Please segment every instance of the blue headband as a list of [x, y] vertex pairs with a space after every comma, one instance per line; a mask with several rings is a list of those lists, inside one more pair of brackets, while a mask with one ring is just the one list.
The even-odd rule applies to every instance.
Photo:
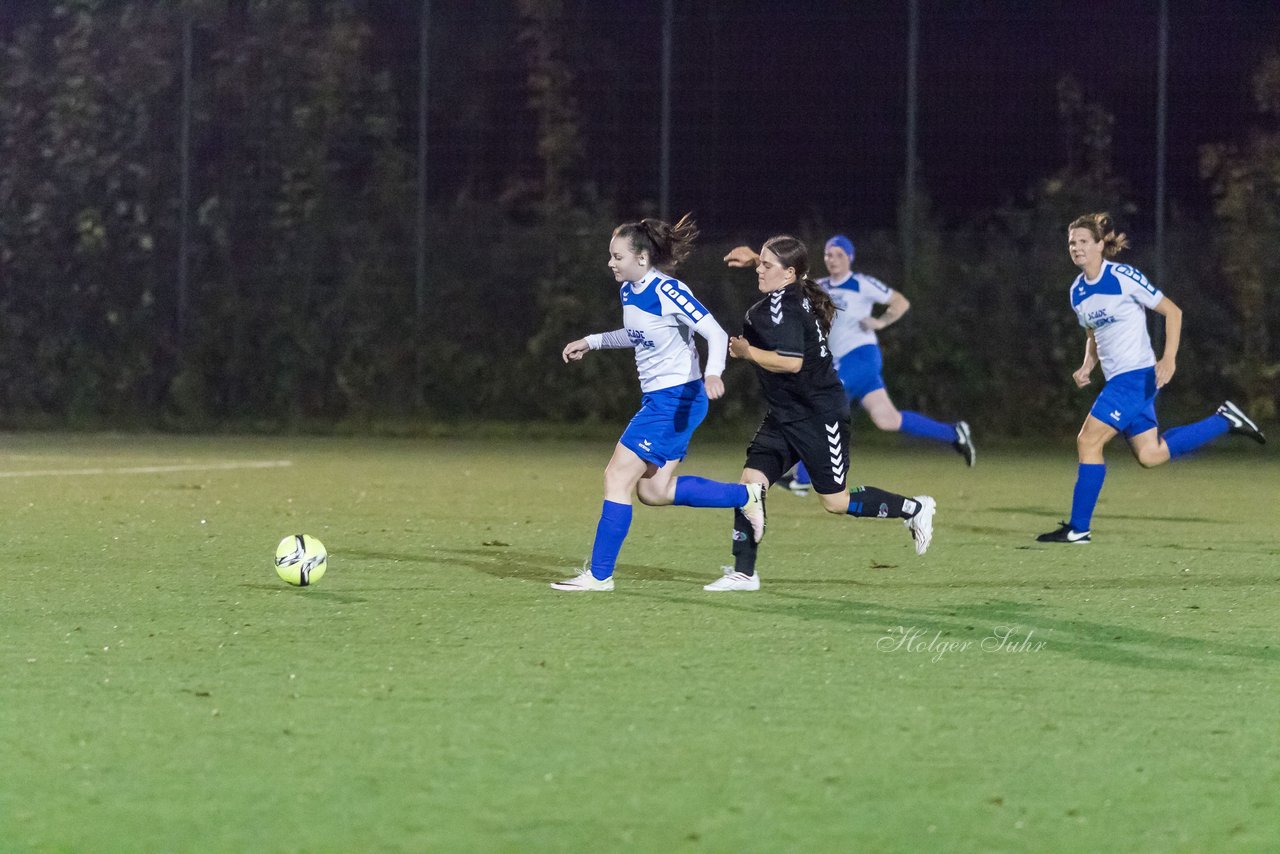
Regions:
[[825, 248], [837, 247], [844, 251], [848, 256], [851, 264], [855, 256], [855, 249], [851, 240], [844, 235], [835, 235], [826, 242]]

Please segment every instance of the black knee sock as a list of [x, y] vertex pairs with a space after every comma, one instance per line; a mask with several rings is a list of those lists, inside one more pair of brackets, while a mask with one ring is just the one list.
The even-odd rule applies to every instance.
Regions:
[[736, 571], [748, 576], [754, 575], [758, 546], [754, 538], [752, 526], [740, 509], [735, 509], [732, 550]]
[[874, 487], [862, 486], [850, 491], [849, 506], [847, 512], [850, 516], [877, 518], [912, 518], [919, 510], [919, 503], [912, 499]]

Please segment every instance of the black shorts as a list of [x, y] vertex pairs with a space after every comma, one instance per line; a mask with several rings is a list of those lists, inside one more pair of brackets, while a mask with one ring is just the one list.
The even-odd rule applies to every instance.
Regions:
[[771, 414], [767, 414], [748, 447], [745, 466], [763, 472], [770, 484], [774, 483], [798, 461], [803, 461], [810, 474], [814, 490], [820, 494], [832, 494], [845, 491], [849, 465], [850, 422], [848, 412], [844, 411], [788, 423], [777, 422]]

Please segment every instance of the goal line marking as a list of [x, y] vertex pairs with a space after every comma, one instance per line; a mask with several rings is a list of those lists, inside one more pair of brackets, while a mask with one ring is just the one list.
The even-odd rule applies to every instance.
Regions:
[[53, 469], [6, 471], [0, 471], [0, 478], [38, 477], [43, 476], [83, 476], [117, 474], [148, 474], [278, 468], [292, 466], [292, 460], [267, 460], [260, 461], [226, 462], [195, 464], [184, 464], [114, 468], [102, 467], [74, 469]]

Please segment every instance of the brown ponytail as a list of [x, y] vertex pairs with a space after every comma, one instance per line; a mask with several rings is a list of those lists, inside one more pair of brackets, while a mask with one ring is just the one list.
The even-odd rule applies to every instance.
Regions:
[[1080, 228], [1088, 230], [1096, 241], [1104, 242], [1103, 257], [1109, 260], [1114, 258], [1124, 249], [1130, 246], [1126, 233], [1116, 233], [1113, 220], [1109, 213], [1103, 212], [1096, 212], [1083, 215], [1074, 220], [1069, 227], [1068, 231]]
[[621, 224], [614, 230], [613, 237], [625, 237], [634, 253], [648, 252], [651, 266], [667, 271], [673, 271], [692, 254], [694, 241], [700, 233], [690, 213], [686, 213], [674, 226], [656, 218], [646, 218], [638, 222]]
[[803, 294], [808, 301], [810, 309], [824, 335], [829, 333], [837, 309], [829, 295], [808, 276], [809, 265], [806, 246], [803, 242], [789, 235], [779, 235], [769, 239], [763, 247], [777, 256], [783, 268], [794, 268]]

